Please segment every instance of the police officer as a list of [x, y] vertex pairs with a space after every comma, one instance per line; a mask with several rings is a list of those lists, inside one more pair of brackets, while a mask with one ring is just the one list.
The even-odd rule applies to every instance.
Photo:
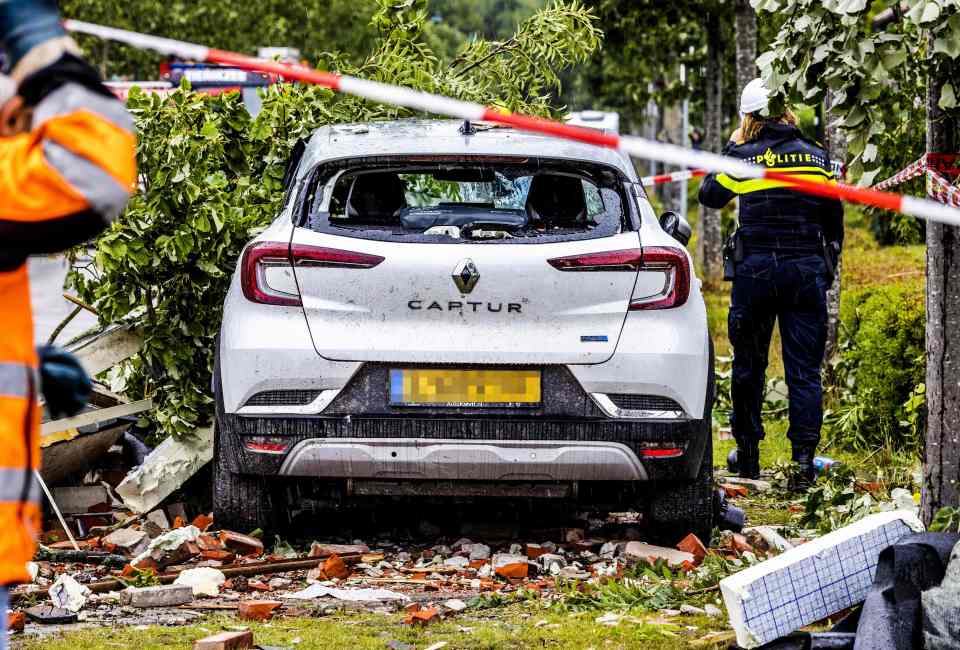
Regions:
[[[809, 485], [814, 479], [813, 462], [822, 424], [822, 392], [820, 368], [824, 353], [827, 323], [826, 293], [831, 284], [843, 238], [843, 210], [841, 202], [792, 191], [782, 180], [741, 179], [722, 173], [708, 174], [700, 188], [699, 201], [707, 207], [720, 208], [739, 196], [739, 228], [724, 247], [725, 278], [734, 280], [727, 329], [734, 353], [731, 384], [733, 410], [731, 421], [741, 478], [759, 477], [759, 444], [764, 436], [761, 411], [764, 398], [766, 366], [774, 321], [779, 321], [786, 380], [789, 391], [789, 431], [793, 459], [799, 466], [799, 486]], [[746, 85], [741, 98], [741, 122], [722, 154], [816, 182], [835, 183], [829, 156], [822, 146], [804, 137], [796, 126], [796, 116], [788, 109], [779, 115], [768, 116], [769, 91], [758, 78]]]

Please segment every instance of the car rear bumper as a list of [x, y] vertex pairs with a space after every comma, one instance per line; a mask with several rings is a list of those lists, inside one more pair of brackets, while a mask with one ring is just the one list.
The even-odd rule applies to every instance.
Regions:
[[367, 439], [345, 438], [341, 439], [310, 439], [298, 443], [286, 456], [278, 474], [287, 476], [430, 480], [517, 481], [646, 480], [646, 472], [635, 452], [622, 443], [600, 442], [530, 441], [485, 440], [481, 441], [405, 439], [401, 438]]
[[366, 478], [509, 481], [629, 481], [674, 480], [696, 477], [710, 430], [701, 419], [612, 421], [607, 419], [514, 417], [311, 417], [247, 417], [221, 413], [219, 423], [220, 449], [231, 472], [253, 475], [312, 477], [318, 479]]

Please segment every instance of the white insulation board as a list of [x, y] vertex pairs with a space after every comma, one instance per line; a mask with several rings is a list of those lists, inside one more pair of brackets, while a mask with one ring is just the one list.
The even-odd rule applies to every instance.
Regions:
[[872, 584], [880, 552], [907, 534], [923, 531], [923, 525], [912, 511], [900, 510], [874, 514], [721, 580], [720, 587], [738, 643], [743, 648], [755, 648], [863, 601]]

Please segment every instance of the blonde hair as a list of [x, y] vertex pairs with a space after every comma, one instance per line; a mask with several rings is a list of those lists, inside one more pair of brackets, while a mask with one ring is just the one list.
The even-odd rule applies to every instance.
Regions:
[[788, 107], [781, 116], [775, 117], [765, 117], [757, 113], [753, 113], [745, 114], [742, 118], [739, 130], [740, 132], [740, 139], [739, 144], [751, 141], [757, 138], [764, 125], [771, 123], [775, 123], [788, 124], [796, 126], [798, 121], [796, 116]]

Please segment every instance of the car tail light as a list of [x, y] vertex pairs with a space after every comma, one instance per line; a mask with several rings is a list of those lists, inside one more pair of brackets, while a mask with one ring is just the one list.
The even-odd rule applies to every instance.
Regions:
[[641, 449], [640, 456], [646, 458], [673, 458], [682, 456], [684, 452], [683, 448], [673, 447], [665, 447], [661, 448]]
[[270, 286], [266, 280], [265, 271], [272, 266], [290, 267], [292, 262], [294, 266], [308, 267], [368, 269], [376, 266], [385, 259], [380, 256], [331, 248], [274, 242], [259, 242], [247, 247], [241, 261], [241, 285], [244, 296], [250, 301], [265, 304], [287, 306], [301, 306], [301, 301], [299, 295], [279, 290]]
[[281, 454], [285, 452], [289, 445], [289, 441], [282, 437], [272, 436], [255, 436], [247, 438], [244, 442], [244, 446], [250, 451], [258, 453], [275, 454]]
[[663, 290], [656, 294], [637, 299], [631, 299], [629, 310], [649, 310], [674, 308], [682, 306], [688, 299], [690, 288], [690, 271], [689, 260], [682, 249], [671, 247], [644, 247], [641, 271], [660, 271], [664, 273], [665, 279]]
[[549, 259], [548, 263], [555, 268], [562, 271], [591, 272], [608, 271], [630, 271], [635, 272], [639, 270], [642, 260], [642, 252], [638, 249], [621, 250], [592, 253]]
[[684, 251], [678, 248], [666, 246], [662, 247], [649, 247], [592, 253], [555, 258], [547, 260], [550, 265], [561, 271], [587, 272], [646, 271], [661, 271], [665, 278], [663, 290], [653, 295], [640, 298], [632, 297], [629, 306], [629, 310], [667, 309], [683, 305], [689, 296], [690, 286], [690, 268], [688, 259]]

